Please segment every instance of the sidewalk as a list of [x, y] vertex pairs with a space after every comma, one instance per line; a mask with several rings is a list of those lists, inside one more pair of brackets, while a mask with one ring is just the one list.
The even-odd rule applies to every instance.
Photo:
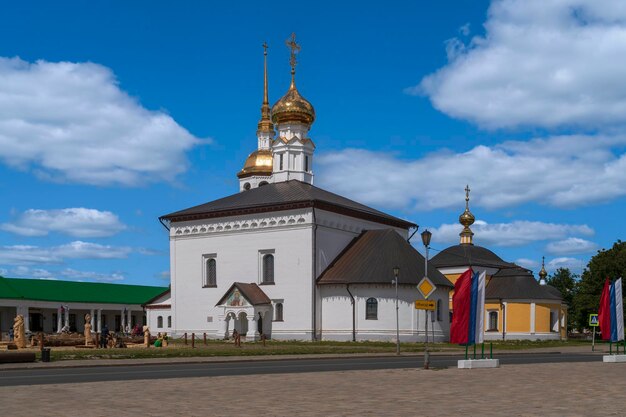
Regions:
[[[228, 356], [161, 358], [121, 359], [96, 359], [64, 360], [45, 363], [41, 362], [0, 364], [0, 377], [3, 370], [27, 369], [88, 367], [111, 366], [134, 366], [154, 364], [179, 364], [202, 363], [242, 362], [251, 361], [269, 361], [301, 359], [321, 359], [355, 357], [389, 357], [396, 356], [395, 353], [352, 353], [350, 354], [317, 354], [295, 355], [269, 355], [247, 356]], [[539, 354], [552, 353], [587, 354], [591, 353], [591, 346], [568, 346], [525, 349], [494, 349], [493, 353], [495, 357], [512, 354]], [[464, 349], [448, 349], [429, 353], [433, 355], [458, 356], [460, 360], [464, 355]], [[401, 356], [412, 357], [422, 357], [424, 353], [402, 353]], [[606, 352], [603, 351], [604, 346], [596, 346], [595, 354], [601, 355], [608, 352], [608, 346]], [[480, 347], [477, 345], [477, 355], [480, 355]], [[488, 355], [488, 345], [486, 345], [485, 355]], [[473, 348], [469, 353], [473, 356]]]
[[3, 416], [17, 417], [78, 415], [82, 417], [137, 416], [299, 416], [427, 416], [431, 417], [466, 416], [499, 417], [593, 417], [624, 416], [626, 368], [623, 364], [607, 364], [600, 362], [589, 363], [510, 365], [495, 369], [461, 370], [454, 368], [437, 370], [409, 369], [276, 374], [99, 382], [0, 387], [0, 402]]

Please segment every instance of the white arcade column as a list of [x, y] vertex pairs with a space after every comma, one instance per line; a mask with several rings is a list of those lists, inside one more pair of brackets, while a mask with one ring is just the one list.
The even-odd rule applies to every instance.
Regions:
[[95, 331], [94, 328], [95, 319], [94, 312], [95, 314], [95, 309], [91, 309], [90, 314], [90, 324], [92, 332]]
[[100, 333], [101, 333], [102, 329], [102, 311], [103, 310], [99, 309], [97, 311], [97, 332]]
[[257, 323], [256, 319], [255, 314], [249, 314], [247, 318], [248, 322], [248, 329], [247, 333], [246, 338], [249, 341], [255, 341], [259, 339], [259, 335], [257, 327]]
[[69, 330], [69, 315], [70, 311], [69, 307], [66, 306], [64, 309], [64, 326], [68, 328]]
[[120, 321], [121, 329], [116, 329], [116, 331], [124, 331], [126, 326], [125, 325], [126, 318], [125, 309], [122, 309], [121, 312], [120, 317]]
[[228, 337], [227, 331], [228, 333], [228, 316], [220, 315], [218, 316], [219, 324], [219, 328], [218, 339], [228, 338], [226, 337]]
[[63, 326], [62, 315], [63, 309], [62, 311], [62, 308], [57, 311], [57, 333], [61, 333], [61, 330]]
[[128, 328], [131, 328], [132, 324], [132, 312], [129, 308], [127, 311], [127, 320], [126, 324]]

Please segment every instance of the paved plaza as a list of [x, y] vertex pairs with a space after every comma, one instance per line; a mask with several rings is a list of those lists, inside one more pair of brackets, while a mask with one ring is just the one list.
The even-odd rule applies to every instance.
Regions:
[[57, 416], [234, 416], [378, 416], [382, 415], [409, 416], [532, 416], [626, 416], [626, 364], [604, 364], [600, 362], [538, 365], [510, 365], [497, 369], [469, 370], [447, 369], [426, 371], [417, 369], [333, 372], [132, 381], [7, 387], [0, 388], [0, 401], [3, 416], [11, 417], [40, 415]]

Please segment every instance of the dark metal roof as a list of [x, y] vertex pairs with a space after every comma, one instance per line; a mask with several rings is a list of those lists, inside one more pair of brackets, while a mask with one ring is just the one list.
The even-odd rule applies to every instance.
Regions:
[[309, 184], [295, 180], [270, 184], [235, 194], [197, 206], [162, 216], [159, 220], [168, 220], [172, 222], [246, 214], [295, 209], [295, 208], [314, 207], [393, 226], [407, 229], [416, 225], [410, 222], [387, 214], [351, 200]]
[[540, 285], [535, 279], [531, 272], [521, 267], [509, 269], [504, 269], [493, 275], [485, 290], [485, 299], [530, 299], [553, 300], [562, 301], [562, 296], [556, 294], [545, 286]]
[[476, 266], [500, 268], [511, 268], [516, 266], [503, 260], [493, 252], [483, 247], [469, 244], [461, 244], [449, 247], [442, 251], [432, 258], [433, 265], [439, 268], [469, 266]]
[[[393, 229], [365, 230], [347, 246], [318, 278], [318, 284], [347, 284], [351, 283], [370, 284], [390, 284], [394, 278], [393, 269], [396, 265], [400, 268], [399, 279], [399, 284], [418, 284], [425, 274], [424, 267], [424, 257]], [[454, 287], [449, 281], [433, 267], [429, 267], [428, 276], [433, 283], [438, 286]]]
[[258, 305], [271, 304], [271, 300], [264, 292], [256, 283], [247, 283], [235, 282], [225, 293], [216, 305], [219, 305], [223, 303], [233, 290], [235, 287], [238, 288], [243, 297], [252, 305]]
[[561, 299], [563, 298], [561, 292], [556, 288], [550, 285], [547, 285], [547, 283], [544, 287], [555, 296]]

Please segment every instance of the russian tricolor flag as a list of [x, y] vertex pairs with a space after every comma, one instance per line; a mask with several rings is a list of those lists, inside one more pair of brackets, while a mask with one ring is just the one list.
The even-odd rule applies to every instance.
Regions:
[[603, 340], [609, 340], [613, 342], [624, 340], [624, 320], [623, 309], [622, 286], [622, 279], [620, 278], [611, 284], [607, 278], [605, 282], [600, 301], [600, 305], [598, 313], [599, 324]]
[[475, 272], [470, 268], [459, 277], [455, 284], [455, 292], [453, 296], [453, 316], [451, 325], [450, 338], [451, 343], [465, 344], [470, 345], [483, 342], [484, 325], [485, 284], [486, 272]]

